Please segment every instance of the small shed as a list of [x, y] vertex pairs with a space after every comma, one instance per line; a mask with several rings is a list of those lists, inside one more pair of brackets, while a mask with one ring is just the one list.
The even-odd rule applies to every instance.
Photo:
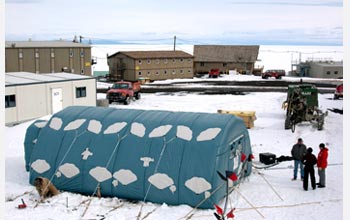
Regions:
[[27, 72], [12, 72], [5, 74], [5, 123], [8, 125], [28, 120], [30, 120], [55, 113], [61, 110], [65, 107], [73, 105], [77, 105], [96, 106], [96, 82], [95, 78], [87, 76], [67, 73], [36, 74]]
[[[228, 114], [181, 112], [124, 109], [95, 107], [71, 106], [53, 115], [49, 121], [38, 120], [28, 127], [25, 139], [25, 161], [31, 185], [36, 177], [41, 176], [50, 179], [58, 189], [89, 195], [94, 195], [98, 188], [102, 196], [125, 198], [134, 200], [149, 201], [157, 203], [166, 203], [172, 205], [187, 204], [194, 207], [205, 208], [213, 208], [213, 204], [217, 204], [226, 195], [227, 187], [234, 187], [238, 182], [251, 173], [251, 146], [248, 132], [241, 118]], [[229, 183], [221, 176], [229, 174], [235, 175], [238, 179]]]

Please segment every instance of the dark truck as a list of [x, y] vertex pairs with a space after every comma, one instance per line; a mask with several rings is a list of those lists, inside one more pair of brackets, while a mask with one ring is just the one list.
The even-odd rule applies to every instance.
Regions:
[[261, 77], [264, 79], [268, 79], [270, 77], [275, 77], [277, 79], [281, 79], [283, 75], [284, 76], [286, 75], [285, 70], [275, 69], [273, 70], [267, 70], [261, 74]]
[[108, 89], [106, 96], [110, 104], [114, 102], [124, 103], [125, 105], [129, 104], [132, 98], [138, 99], [142, 98], [140, 93], [141, 89], [141, 83], [137, 81], [137, 82], [124, 81], [120, 81], [115, 83], [114, 83], [112, 87]]

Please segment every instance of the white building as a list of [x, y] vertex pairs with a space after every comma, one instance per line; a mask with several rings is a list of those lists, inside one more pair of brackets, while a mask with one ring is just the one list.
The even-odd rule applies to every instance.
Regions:
[[55, 113], [68, 106], [77, 105], [92, 106], [96, 106], [96, 80], [92, 77], [74, 74], [64, 73], [36, 74], [27, 72], [13, 72], [5, 74], [5, 125], [13, 124], [28, 120], [30, 120]]

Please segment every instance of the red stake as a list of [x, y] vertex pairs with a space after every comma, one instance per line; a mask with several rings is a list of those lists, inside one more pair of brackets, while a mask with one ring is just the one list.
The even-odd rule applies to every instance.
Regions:
[[23, 204], [18, 205], [18, 209], [23, 209], [27, 207], [23, 199], [21, 199], [22, 203]]

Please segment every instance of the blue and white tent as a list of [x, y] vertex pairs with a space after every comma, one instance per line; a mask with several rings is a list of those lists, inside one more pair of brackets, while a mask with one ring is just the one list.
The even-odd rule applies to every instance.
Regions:
[[218, 173], [234, 173], [239, 179], [228, 185], [232, 187], [251, 172], [250, 156], [252, 155], [248, 132], [242, 119], [228, 114], [218, 114], [124, 109], [78, 106], [71, 106], [53, 115], [49, 121], [38, 120], [28, 127], [25, 139], [25, 154], [26, 168], [30, 173], [30, 183], [33, 184], [35, 178], [39, 176], [48, 178], [60, 190], [80, 193], [90, 195], [94, 195], [99, 187], [102, 196], [125, 198], [173, 205], [184, 204], [201, 208], [213, 208], [213, 204], [217, 204], [226, 195], [227, 185]]

